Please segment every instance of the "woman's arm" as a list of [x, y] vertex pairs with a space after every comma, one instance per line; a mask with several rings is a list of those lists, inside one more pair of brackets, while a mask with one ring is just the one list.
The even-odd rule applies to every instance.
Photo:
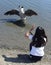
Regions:
[[29, 38], [30, 35], [32, 35], [31, 31], [33, 30], [35, 26], [33, 24], [31, 28], [31, 29], [25, 33], [25, 37]]

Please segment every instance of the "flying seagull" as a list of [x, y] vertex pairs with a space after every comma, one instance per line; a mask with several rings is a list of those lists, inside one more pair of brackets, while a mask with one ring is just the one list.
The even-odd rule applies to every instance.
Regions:
[[23, 5], [21, 8], [19, 5], [19, 10], [15, 10], [15, 9], [5, 12], [4, 15], [16, 15], [20, 16], [21, 20], [26, 20], [26, 16], [29, 16], [36, 15], [38, 14], [34, 11], [30, 9], [29, 9], [25, 11]]

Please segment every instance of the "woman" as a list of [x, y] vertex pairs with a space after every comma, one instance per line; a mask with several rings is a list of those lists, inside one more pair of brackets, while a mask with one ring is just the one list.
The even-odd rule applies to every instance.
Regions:
[[36, 29], [35, 34], [34, 36], [31, 31], [35, 28], [34, 27], [33, 25], [32, 27], [25, 35], [26, 37], [32, 40], [32, 42], [30, 44], [30, 56], [29, 57], [31, 61], [36, 62], [41, 60], [41, 59], [44, 55], [44, 48], [46, 44], [47, 40], [47, 35], [46, 37], [45, 31], [42, 27], [38, 26]]

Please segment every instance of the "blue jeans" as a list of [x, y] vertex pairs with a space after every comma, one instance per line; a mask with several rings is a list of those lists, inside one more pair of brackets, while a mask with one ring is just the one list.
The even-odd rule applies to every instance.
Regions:
[[42, 57], [43, 56], [34, 56], [30, 54], [29, 59], [33, 62], [41, 61]]

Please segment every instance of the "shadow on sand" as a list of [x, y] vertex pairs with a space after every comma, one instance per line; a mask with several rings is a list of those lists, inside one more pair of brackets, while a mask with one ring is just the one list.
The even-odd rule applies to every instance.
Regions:
[[18, 57], [14, 58], [12, 57], [8, 57], [4, 55], [1, 56], [5, 58], [3, 59], [8, 62], [20, 63], [31, 63], [31, 61], [29, 59], [29, 55], [25, 54], [18, 54]]
[[21, 27], [25, 27], [25, 25], [24, 21], [20, 19], [21, 20], [11, 19], [0, 19], [0, 20], [4, 22], [13, 23], [13, 24], [18, 26]]

